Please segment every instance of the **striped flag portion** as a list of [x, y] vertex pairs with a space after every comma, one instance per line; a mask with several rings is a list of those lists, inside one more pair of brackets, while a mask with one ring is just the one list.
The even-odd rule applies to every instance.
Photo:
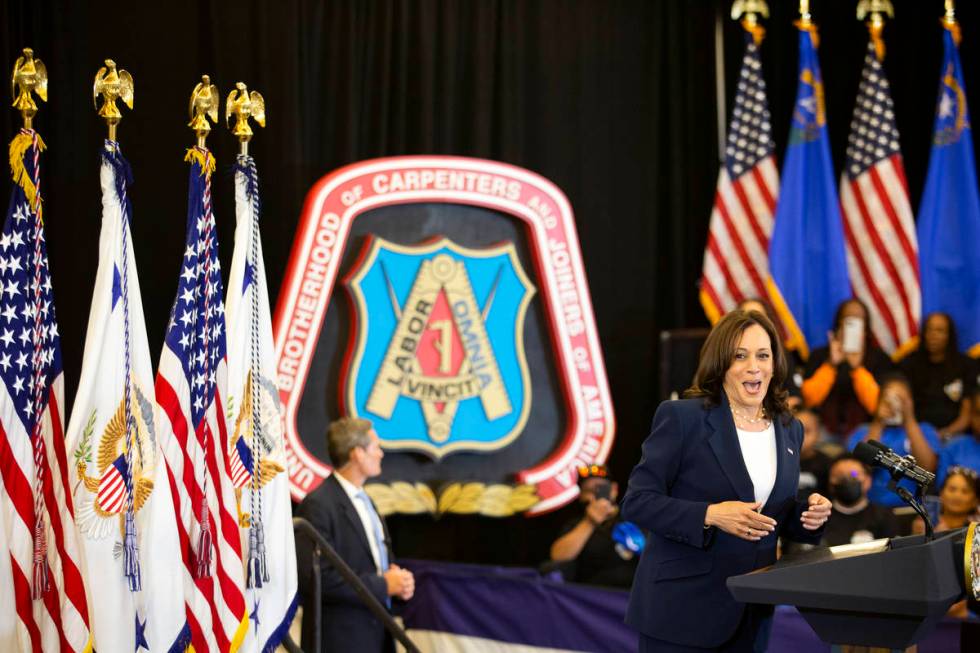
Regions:
[[251, 481], [252, 458], [251, 453], [245, 440], [240, 437], [233, 447], [231, 454], [231, 475], [233, 484], [236, 489], [240, 489]]
[[23, 130], [10, 144], [10, 159], [15, 183], [0, 237], [0, 448], [0, 527], [4, 544], [0, 556], [0, 651], [74, 652], [91, 651], [88, 604], [82, 576], [63, 427], [63, 370], [43, 228], [40, 182], [40, 152], [45, 146], [34, 130]]
[[289, 485], [284, 440], [284, 417], [277, 384], [271, 318], [259, 227], [259, 190], [256, 166], [251, 156], [239, 155], [235, 168], [236, 214], [235, 247], [229, 279], [227, 301], [228, 335], [229, 404], [234, 415], [232, 469], [239, 492], [239, 513], [242, 517], [242, 545], [247, 567], [247, 603], [252, 622], [243, 649], [265, 653], [275, 652], [292, 621], [297, 605], [297, 577]]
[[773, 228], [773, 220], [779, 183], [773, 148], [770, 119], [758, 45], [748, 34], [727, 141], [724, 163], [720, 170], [705, 252], [700, 290], [700, 299], [707, 316], [713, 323], [744, 299], [767, 297], [766, 280], [769, 275], [767, 252]]
[[94, 648], [98, 651], [121, 651], [141, 653], [148, 651], [183, 652], [189, 642], [176, 520], [158, 437], [159, 408], [153, 398], [154, 376], [147, 337], [130, 224], [132, 209], [127, 190], [132, 176], [117, 142], [106, 140], [101, 152], [102, 219], [96, 272], [81, 372], [66, 441], [73, 463], [70, 474], [86, 577], [97, 581], [91, 615]]
[[126, 503], [128, 496], [124, 475], [128, 473], [125, 470], [125, 461], [123, 456], [118, 456], [106, 469], [101, 478], [98, 493], [98, 502], [103, 511], [114, 514], [120, 512]]
[[177, 515], [182, 561], [191, 580], [184, 590], [192, 641], [195, 651], [236, 651], [241, 646], [248, 628], [240, 537], [229, 460], [229, 430], [225, 410], [227, 378], [224, 311], [216, 229], [211, 204], [211, 176], [216, 162], [208, 149], [196, 147], [188, 151], [187, 161], [191, 162], [186, 245], [181, 274], [156, 378], [156, 396], [164, 415], [161, 428], [169, 482]]
[[873, 333], [881, 348], [898, 358], [915, 345], [921, 308], [918, 250], [914, 221], [908, 193], [889, 86], [873, 40], [868, 45], [848, 142], [846, 165], [840, 180], [841, 211], [844, 219], [846, 250], [849, 273], [854, 293], [869, 306]]

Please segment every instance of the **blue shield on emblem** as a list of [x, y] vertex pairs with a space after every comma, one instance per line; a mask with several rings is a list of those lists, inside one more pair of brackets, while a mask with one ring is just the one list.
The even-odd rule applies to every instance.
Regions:
[[344, 386], [347, 414], [371, 420], [385, 448], [420, 451], [437, 458], [456, 451], [489, 451], [505, 447], [521, 433], [530, 410], [531, 388], [523, 340], [524, 317], [535, 290], [522, 269], [512, 242], [483, 249], [466, 249], [445, 238], [408, 248], [376, 237], [370, 240], [346, 283], [355, 307], [353, 346]]

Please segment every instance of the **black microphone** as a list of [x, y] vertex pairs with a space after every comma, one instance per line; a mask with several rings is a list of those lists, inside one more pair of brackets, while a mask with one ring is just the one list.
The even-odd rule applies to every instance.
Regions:
[[934, 474], [917, 465], [915, 459], [911, 455], [903, 457], [898, 455], [891, 449], [877, 440], [869, 440], [857, 444], [853, 451], [853, 455], [870, 467], [880, 467], [888, 470], [893, 478], [908, 478], [921, 487], [925, 488], [932, 483], [935, 478]]

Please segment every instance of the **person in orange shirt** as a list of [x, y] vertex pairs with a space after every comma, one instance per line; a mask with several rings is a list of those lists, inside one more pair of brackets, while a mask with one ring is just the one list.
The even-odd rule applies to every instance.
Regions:
[[860, 424], [867, 422], [877, 406], [880, 378], [895, 369], [892, 362], [882, 350], [873, 344], [867, 307], [859, 299], [853, 298], [841, 304], [836, 312], [833, 330], [828, 333], [829, 345], [815, 350], [808, 361], [801, 390], [804, 404], [818, 413], [827, 432], [842, 441]]

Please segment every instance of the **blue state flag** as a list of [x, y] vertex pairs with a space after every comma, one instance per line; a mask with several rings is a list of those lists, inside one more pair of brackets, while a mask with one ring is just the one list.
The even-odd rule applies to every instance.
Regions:
[[923, 306], [923, 316], [938, 311], [949, 313], [957, 327], [960, 347], [975, 357], [980, 356], [980, 257], [977, 253], [977, 245], [980, 241], [980, 200], [978, 196], [975, 160], [962, 71], [959, 56], [956, 23], [951, 23], [944, 30], [945, 51], [929, 169], [918, 217], [918, 235]]
[[811, 23], [799, 26], [799, 71], [798, 88], [788, 144], [781, 176], [782, 180], [769, 249], [770, 277], [768, 287], [771, 301], [787, 330], [787, 346], [806, 358], [812, 349], [825, 345], [837, 305], [852, 296], [848, 275], [843, 231], [827, 131], [822, 80], [816, 48], [816, 29]]

